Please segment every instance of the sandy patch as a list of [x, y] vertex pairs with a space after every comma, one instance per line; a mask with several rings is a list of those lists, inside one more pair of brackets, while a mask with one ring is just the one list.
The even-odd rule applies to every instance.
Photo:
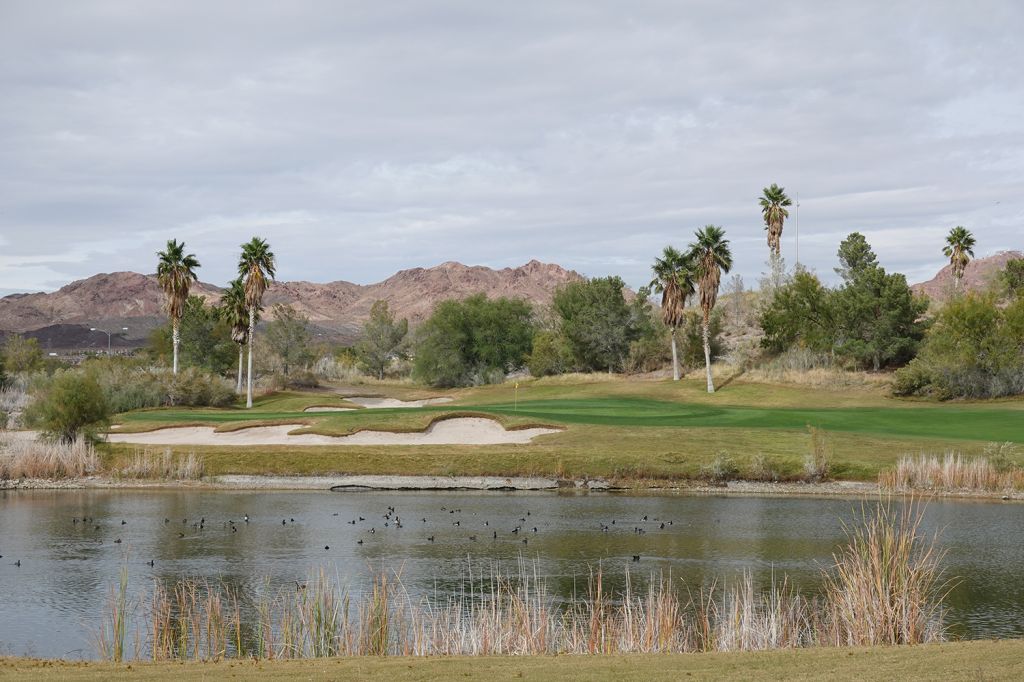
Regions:
[[312, 406], [304, 409], [303, 412], [310, 413], [337, 412], [354, 411], [357, 409], [355, 408], [324, 406]]
[[346, 436], [329, 436], [313, 434], [290, 434], [301, 426], [294, 425], [260, 426], [228, 432], [216, 432], [214, 427], [182, 427], [166, 428], [144, 433], [108, 433], [108, 442], [161, 445], [467, 445], [522, 444], [529, 443], [534, 437], [558, 432], [557, 429], [539, 428], [508, 430], [492, 419], [473, 417], [448, 419], [433, 423], [425, 432], [399, 433], [380, 431], [362, 431]]
[[427, 405], [440, 404], [452, 402], [453, 398], [449, 397], [440, 397], [417, 400], [405, 401], [393, 398], [386, 398], [355, 396], [353, 397], [345, 397], [347, 401], [360, 405], [366, 408], [415, 408], [422, 407]]

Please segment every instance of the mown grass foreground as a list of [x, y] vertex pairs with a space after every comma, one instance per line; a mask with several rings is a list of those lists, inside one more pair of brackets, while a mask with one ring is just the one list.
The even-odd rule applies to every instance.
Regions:
[[[724, 454], [733, 459], [742, 473], [760, 455], [783, 478], [798, 476], [810, 445], [809, 426], [825, 432], [836, 478], [872, 479], [904, 454], [956, 452], [975, 454], [991, 442], [1024, 443], [1024, 401], [1008, 401], [970, 404], [941, 404], [895, 400], [868, 389], [834, 391], [817, 388], [734, 382], [712, 396], [702, 392], [696, 381], [673, 382], [591, 378], [577, 383], [558, 381], [525, 381], [518, 390], [509, 384], [448, 392], [455, 402], [413, 409], [361, 409], [348, 412], [304, 413], [309, 405], [346, 405], [335, 392], [277, 394], [260, 400], [253, 409], [165, 409], [122, 414], [122, 431], [144, 430], [179, 425], [212, 425], [224, 431], [253, 425], [289, 423], [310, 432], [339, 436], [361, 430], [413, 431], [426, 429], [433, 420], [460, 415], [491, 416], [510, 428], [538, 425], [563, 427], [562, 433], [544, 436], [527, 446], [328, 446], [231, 448], [227, 447], [188, 447], [204, 457], [207, 473], [497, 475], [544, 475], [673, 479], [698, 477], [710, 461]], [[121, 445], [112, 448], [113, 457], [123, 456], [133, 448]], [[384, 389], [375, 391], [405, 396], [409, 389]], [[445, 391], [420, 391], [417, 395], [445, 395]]]
[[1024, 658], [1024, 640], [958, 642], [908, 647], [889, 647], [787, 650], [763, 652], [609, 656], [454, 657], [450, 658], [365, 657], [266, 662], [228, 661], [212, 663], [103, 664], [0, 657], [0, 677], [6, 680], [55, 679], [80, 681], [133, 679], [164, 680], [200, 679], [291, 680], [386, 679], [390, 682], [461, 679], [502, 680], [634, 680], [727, 679], [814, 680], [1008, 680], [1020, 678], [1020, 663]]

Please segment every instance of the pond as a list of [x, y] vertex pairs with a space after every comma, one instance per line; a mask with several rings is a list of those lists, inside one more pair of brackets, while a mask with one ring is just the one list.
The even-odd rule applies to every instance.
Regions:
[[[813, 592], [844, 535], [843, 524], [855, 520], [867, 502], [849, 499], [675, 495], [671, 494], [470, 492], [293, 492], [136, 490], [0, 491], [0, 654], [90, 659], [96, 656], [95, 635], [103, 608], [123, 566], [127, 566], [130, 592], [141, 595], [159, 581], [198, 576], [235, 586], [243, 594], [266, 584], [290, 586], [322, 568], [355, 593], [368, 589], [374, 570], [400, 570], [405, 589], [415, 596], [457, 594], [469, 573], [489, 572], [495, 563], [512, 572], [522, 558], [545, 579], [550, 594], [566, 600], [586, 590], [587, 576], [600, 565], [609, 586], [621, 589], [628, 568], [635, 583], [669, 573], [680, 590], [731, 581], [749, 570], [759, 586], [785, 575], [803, 591]], [[930, 501], [925, 512], [925, 530], [938, 533], [947, 576], [961, 579], [949, 597], [948, 619], [953, 637], [1024, 637], [1024, 508], [1017, 503]]]

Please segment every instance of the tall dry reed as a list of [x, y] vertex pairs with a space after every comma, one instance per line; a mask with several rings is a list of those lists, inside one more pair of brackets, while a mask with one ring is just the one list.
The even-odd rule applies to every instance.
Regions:
[[61, 442], [30, 438], [22, 434], [0, 432], [0, 479], [41, 478], [53, 479], [82, 477], [97, 472], [100, 467], [99, 458], [93, 445], [81, 439], [69, 444]]
[[154, 452], [148, 449], [136, 450], [128, 461], [111, 472], [114, 476], [125, 478], [140, 479], [185, 480], [197, 480], [203, 477], [204, 471], [204, 460], [193, 452], [175, 455], [169, 447], [160, 452]]
[[[945, 631], [943, 603], [952, 584], [941, 581], [942, 554], [921, 529], [923, 508], [913, 500], [899, 508], [883, 502], [848, 528], [848, 542], [836, 553], [834, 565], [824, 571], [822, 591], [812, 597], [801, 596], [785, 576], [759, 588], [750, 572], [720, 591], [717, 581], [684, 597], [670, 575], [651, 575], [640, 590], [628, 568], [623, 589], [611, 592], [605, 582], [604, 567], [600, 564], [588, 576], [585, 593], [564, 603], [549, 594], [536, 566], [521, 559], [512, 573], [503, 573], [496, 564], [477, 574], [470, 565], [461, 588], [444, 598], [413, 598], [402, 582], [400, 570], [375, 573], [368, 590], [355, 596], [338, 587], [322, 569], [304, 582], [272, 592], [268, 584], [244, 601], [232, 588], [192, 579], [153, 586], [145, 629], [146, 644], [153, 659], [209, 660], [223, 658], [313, 658], [334, 656], [603, 654], [757, 650], [800, 647], [920, 643], [943, 639]], [[122, 654], [128, 611], [124, 598], [112, 600], [107, 616], [109, 636], [101, 642], [101, 655], [113, 659]], [[123, 581], [118, 595], [128, 594]]]
[[1024, 470], [1016, 466], [999, 466], [987, 457], [967, 457], [957, 452], [949, 452], [941, 457], [924, 454], [913, 456], [906, 455], [900, 458], [894, 468], [879, 473], [879, 485], [885, 489], [899, 491], [941, 490], [950, 491], [966, 490], [995, 492], [1016, 490], [1024, 488]]

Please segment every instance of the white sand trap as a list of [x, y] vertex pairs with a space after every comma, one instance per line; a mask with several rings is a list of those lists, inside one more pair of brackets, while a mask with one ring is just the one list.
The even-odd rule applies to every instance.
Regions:
[[366, 397], [362, 396], [355, 396], [353, 397], [345, 397], [347, 401], [360, 405], [366, 408], [416, 408], [428, 405], [447, 403], [452, 402], [453, 398], [449, 397], [440, 397], [417, 400], [405, 401], [393, 398]]
[[508, 430], [494, 420], [476, 417], [448, 419], [436, 422], [424, 432], [400, 433], [381, 431], [362, 431], [346, 436], [328, 436], [313, 434], [292, 434], [288, 433], [301, 427], [297, 425], [288, 425], [253, 427], [229, 432], [216, 432], [213, 427], [171, 427], [143, 433], [108, 433], [109, 442], [157, 445], [458, 445], [524, 444], [541, 435], [557, 433], [559, 429], [539, 428]]
[[310, 413], [337, 412], [354, 411], [358, 408], [337, 407], [329, 406], [312, 406], [304, 409], [303, 412]]

